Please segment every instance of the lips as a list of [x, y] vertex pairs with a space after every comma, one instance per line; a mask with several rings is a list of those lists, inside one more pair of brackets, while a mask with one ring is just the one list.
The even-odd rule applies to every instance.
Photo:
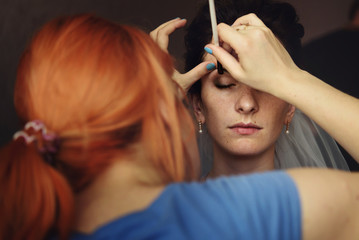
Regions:
[[259, 126], [252, 123], [240, 123], [233, 125], [229, 127], [231, 130], [241, 135], [251, 135], [256, 133], [262, 129], [262, 127], [259, 127]]

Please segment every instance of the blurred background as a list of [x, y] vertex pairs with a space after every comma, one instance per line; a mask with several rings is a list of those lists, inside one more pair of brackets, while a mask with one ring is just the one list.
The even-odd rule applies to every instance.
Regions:
[[[131, 24], [149, 32], [165, 21], [178, 17], [191, 20], [202, 0], [182, 0], [178, 1], [168, 0], [0, 0], [1, 5], [0, 12], [0, 97], [0, 147], [10, 140], [14, 132], [21, 128], [13, 106], [13, 90], [16, 74], [17, 65], [22, 52], [36, 30], [49, 20], [57, 16], [89, 12], [117, 22]], [[325, 34], [348, 24], [348, 12], [352, 0], [286, 0], [297, 9], [301, 22], [305, 28], [304, 44]], [[184, 43], [183, 39], [184, 31], [179, 29], [171, 37], [169, 51], [175, 58], [178, 69], [182, 71], [183, 65]]]

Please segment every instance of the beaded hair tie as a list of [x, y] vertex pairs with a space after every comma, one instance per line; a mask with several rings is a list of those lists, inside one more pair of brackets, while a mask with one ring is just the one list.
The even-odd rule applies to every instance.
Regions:
[[49, 133], [44, 123], [39, 120], [32, 120], [34, 121], [27, 122], [23, 130], [16, 132], [13, 136], [13, 140], [16, 141], [21, 138], [23, 138], [27, 146], [32, 143], [35, 142], [39, 152], [43, 154], [47, 161], [52, 164], [52, 159], [51, 155], [56, 154], [58, 150], [57, 138], [55, 134]]

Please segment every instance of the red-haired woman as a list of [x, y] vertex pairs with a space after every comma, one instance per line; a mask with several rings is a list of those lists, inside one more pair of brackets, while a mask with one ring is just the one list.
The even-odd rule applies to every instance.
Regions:
[[[15, 133], [14, 140], [0, 150], [0, 239], [41, 239], [45, 238], [98, 239], [316, 239], [342, 239], [358, 236], [359, 208], [358, 197], [359, 175], [326, 170], [293, 170], [289, 172], [276, 172], [212, 180], [202, 183], [193, 182], [198, 176], [199, 162], [194, 130], [190, 116], [182, 102], [181, 92], [171, 80], [173, 69], [169, 55], [163, 51], [144, 33], [131, 27], [115, 24], [93, 16], [84, 15], [74, 17], [60, 18], [49, 23], [37, 34], [21, 59], [15, 90], [15, 104], [19, 115], [26, 123], [23, 130]], [[265, 42], [268, 49], [256, 48], [259, 53], [281, 56], [287, 52], [281, 48], [271, 48], [280, 44], [269, 36], [255, 39], [252, 44], [262, 46]], [[260, 73], [251, 71], [251, 65], [260, 56], [244, 50], [242, 55], [248, 60], [243, 62], [248, 69], [244, 79], [250, 81]], [[284, 73], [293, 73], [293, 78], [304, 75], [291, 65], [289, 57], [285, 61], [269, 62], [263, 61], [263, 65], [277, 64]], [[237, 62], [214, 48], [214, 52], [235, 76], [241, 76], [242, 72], [236, 72]], [[273, 91], [267, 84], [259, 84], [263, 91]], [[281, 96], [293, 104], [297, 102], [281, 92]], [[359, 104], [350, 98], [347, 102], [356, 108]], [[238, 37], [227, 29], [233, 39]], [[259, 29], [271, 33], [264, 26]], [[257, 79], [272, 80], [268, 76]], [[348, 111], [356, 112], [349, 106]], [[258, 87], [256, 81], [252, 87]], [[221, 32], [221, 37], [228, 37]]]

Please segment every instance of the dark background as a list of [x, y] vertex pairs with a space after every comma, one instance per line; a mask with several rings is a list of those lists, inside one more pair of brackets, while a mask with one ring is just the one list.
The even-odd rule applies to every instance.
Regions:
[[[21, 54], [34, 32], [47, 21], [57, 16], [64, 15], [89, 12], [112, 20], [137, 26], [148, 32], [167, 20], [179, 17], [191, 20], [201, 0], [182, 0], [176, 1], [168, 0], [50, 0], [0, 0], [0, 85], [0, 147], [10, 140], [14, 132], [20, 128], [13, 105], [13, 89], [15, 80], [17, 64]], [[295, 6], [306, 31], [303, 44], [325, 33], [333, 30], [347, 23], [347, 14], [351, 0], [287, 0]], [[183, 38], [184, 30], [178, 30], [171, 37], [169, 51], [177, 60], [176, 65], [182, 71], [184, 48]]]

